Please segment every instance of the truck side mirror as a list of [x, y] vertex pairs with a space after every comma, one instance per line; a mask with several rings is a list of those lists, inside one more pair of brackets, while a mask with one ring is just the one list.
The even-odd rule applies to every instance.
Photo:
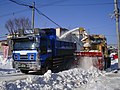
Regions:
[[40, 40], [39, 39], [41, 38], [36, 37], [36, 48], [39, 48], [39, 42]]

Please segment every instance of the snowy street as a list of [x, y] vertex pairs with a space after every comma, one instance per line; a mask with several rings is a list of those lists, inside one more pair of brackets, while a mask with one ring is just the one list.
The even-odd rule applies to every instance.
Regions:
[[116, 73], [109, 72], [107, 73], [104, 71], [102, 71], [102, 72], [93, 67], [92, 67], [88, 70], [84, 70], [80, 68], [76, 68], [64, 71], [57, 73], [52, 73], [51, 70], [49, 70], [43, 75], [36, 75], [28, 74], [26, 75], [16, 71], [16, 70], [12, 68], [11, 63], [9, 61], [5, 64], [0, 63], [0, 90], [120, 90], [120, 72]]
[[120, 73], [108, 73], [110, 74], [106, 73], [108, 74], [103, 75], [92, 80], [86, 85], [81, 88], [77, 89], [80, 90], [78, 89], [85, 90], [120, 90]]
[[1, 1], [0, 5], [1, 9], [0, 18], [1, 22], [0, 26], [1, 30], [0, 37], [0, 90], [120, 90], [120, 29], [120, 25], [119, 21], [120, 17], [120, 0], [0, 0]]
[[20, 73], [12, 73], [14, 74], [10, 74], [2, 75], [0, 76], [0, 80], [1, 82], [6, 81], [11, 82], [9, 81], [14, 81], [20, 79], [26, 79], [27, 77], [27, 75]]

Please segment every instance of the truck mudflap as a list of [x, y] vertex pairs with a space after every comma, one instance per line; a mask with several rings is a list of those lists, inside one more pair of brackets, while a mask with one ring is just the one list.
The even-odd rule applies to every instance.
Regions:
[[25, 62], [21, 61], [23, 62], [19, 61], [13, 61], [13, 68], [25, 70], [30, 70], [28, 71], [32, 70], [36, 71], [41, 69], [41, 65], [36, 62]]

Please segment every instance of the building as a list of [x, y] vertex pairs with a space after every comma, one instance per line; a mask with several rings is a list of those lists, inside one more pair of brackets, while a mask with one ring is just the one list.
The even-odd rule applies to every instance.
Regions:
[[0, 40], [0, 54], [3, 54], [4, 50], [3, 46], [7, 46], [7, 40]]

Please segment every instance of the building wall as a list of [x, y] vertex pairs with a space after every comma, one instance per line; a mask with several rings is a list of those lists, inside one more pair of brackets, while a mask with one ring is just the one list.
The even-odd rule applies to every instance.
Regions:
[[0, 40], [0, 54], [3, 53], [4, 50], [3, 45], [6, 45], [7, 44], [7, 40]]

